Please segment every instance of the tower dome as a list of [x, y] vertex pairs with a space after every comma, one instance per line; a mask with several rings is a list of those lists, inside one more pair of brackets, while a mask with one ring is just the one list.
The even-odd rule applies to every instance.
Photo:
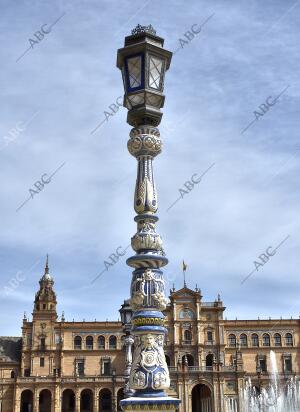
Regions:
[[49, 272], [48, 259], [48, 255], [47, 255], [44, 274], [41, 278], [39, 282], [40, 287], [35, 296], [34, 307], [34, 314], [47, 315], [45, 314], [52, 315], [56, 317], [56, 303], [57, 305], [56, 295], [54, 289], [53, 290], [54, 281], [52, 277]]

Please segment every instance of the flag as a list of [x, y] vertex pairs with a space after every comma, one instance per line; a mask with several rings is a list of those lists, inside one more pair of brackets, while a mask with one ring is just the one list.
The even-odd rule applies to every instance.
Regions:
[[183, 271], [185, 272], [187, 268], [187, 266], [184, 261], [183, 259]]

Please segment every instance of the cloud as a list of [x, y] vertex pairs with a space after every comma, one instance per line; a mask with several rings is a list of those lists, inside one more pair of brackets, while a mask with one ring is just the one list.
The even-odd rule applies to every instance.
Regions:
[[[1, 49], [2, 73], [0, 140], [21, 121], [25, 121], [38, 112], [25, 131], [1, 151], [1, 288], [5, 286], [18, 270], [25, 271], [37, 260], [41, 259], [13, 295], [0, 302], [2, 312], [9, 310], [10, 323], [1, 318], [3, 334], [20, 334], [18, 322], [23, 311], [31, 312], [34, 295], [43, 271], [43, 258], [48, 251], [59, 302], [59, 313], [65, 308], [67, 319], [116, 319], [122, 300], [128, 297], [131, 271], [124, 263], [130, 252], [90, 287], [92, 279], [103, 270], [104, 261], [120, 246], [126, 247], [135, 231], [133, 201], [136, 167], [135, 160], [128, 154], [126, 145], [130, 128], [126, 123], [126, 110], [121, 108], [91, 136], [91, 132], [104, 118], [104, 113], [122, 92], [121, 74], [115, 66], [117, 49], [123, 46], [123, 39], [137, 23], [153, 25], [166, 40], [165, 46], [174, 52], [193, 24], [200, 24], [214, 13], [201, 32], [174, 55], [165, 83], [166, 100], [161, 128], [165, 151], [154, 162], [160, 205], [158, 230], [162, 235], [170, 263], [166, 270], [171, 285], [174, 277], [177, 288], [182, 286], [180, 266], [183, 257], [189, 265], [187, 276], [188, 285], [201, 287], [204, 301], [214, 300], [218, 292], [222, 294], [228, 317], [289, 316], [298, 312], [288, 304], [298, 301], [294, 292], [300, 285], [297, 273], [299, 241], [297, 234], [299, 226], [299, 146], [298, 127], [299, 86], [297, 74], [299, 70], [299, 5], [288, 11], [294, 2], [233, 2], [229, 5], [217, 0], [207, 3], [159, 2], [64, 1], [23, 1], [15, 5], [8, 2], [3, 3], [1, 35], [5, 40]], [[253, 262], [267, 247], [276, 245], [288, 234], [289, 239], [272, 259], [242, 286], [241, 281], [253, 268]], [[240, 133], [254, 117], [254, 112], [270, 96], [275, 96], [287, 85], [291, 85], [277, 103], [245, 133]], [[43, 39], [16, 64], [16, 59], [28, 46], [28, 41], [43, 24], [52, 22], [65, 12], [64, 16]], [[213, 162], [216, 166], [167, 213], [166, 209], [179, 195], [179, 190], [194, 173], [202, 174]], [[46, 173], [50, 174], [65, 161], [64, 166], [42, 190], [17, 213], [16, 208], [28, 197], [30, 188]]]

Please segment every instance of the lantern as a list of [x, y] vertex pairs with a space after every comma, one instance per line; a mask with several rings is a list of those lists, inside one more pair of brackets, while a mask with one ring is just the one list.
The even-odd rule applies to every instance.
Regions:
[[128, 110], [127, 122], [134, 127], [145, 124], [158, 126], [161, 120], [162, 115], [161, 108], [163, 107], [165, 97], [163, 94], [165, 72], [169, 67], [172, 55], [170, 51], [163, 49], [164, 39], [158, 36], [152, 26], [138, 26], [132, 31], [132, 35], [125, 37], [125, 47], [118, 50], [117, 66], [122, 72], [124, 88], [124, 99], [123, 104]]

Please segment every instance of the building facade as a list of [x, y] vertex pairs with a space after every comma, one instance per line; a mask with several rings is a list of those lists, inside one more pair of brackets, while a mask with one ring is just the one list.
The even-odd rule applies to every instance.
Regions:
[[[35, 298], [31, 322], [24, 316], [21, 337], [0, 337], [0, 412], [115, 412], [120, 410], [120, 400], [124, 398], [124, 386], [126, 382], [126, 364], [128, 367], [128, 354], [132, 349], [128, 344], [128, 331], [122, 322], [76, 321], [66, 321], [63, 316], [58, 320], [56, 308], [57, 302], [52, 280], [47, 263]], [[179, 397], [182, 401], [179, 412], [206, 412], [241, 411], [241, 390], [249, 377], [258, 390], [269, 385], [271, 367], [270, 350], [275, 353], [279, 375], [283, 385], [289, 378], [300, 375], [299, 354], [300, 321], [291, 319], [267, 320], [226, 320], [224, 316], [225, 307], [219, 296], [214, 302], [202, 301], [201, 291], [197, 288], [193, 291], [185, 285], [181, 290], [170, 290], [170, 299], [166, 311], [168, 335], [165, 350], [171, 378], [170, 396]]]

